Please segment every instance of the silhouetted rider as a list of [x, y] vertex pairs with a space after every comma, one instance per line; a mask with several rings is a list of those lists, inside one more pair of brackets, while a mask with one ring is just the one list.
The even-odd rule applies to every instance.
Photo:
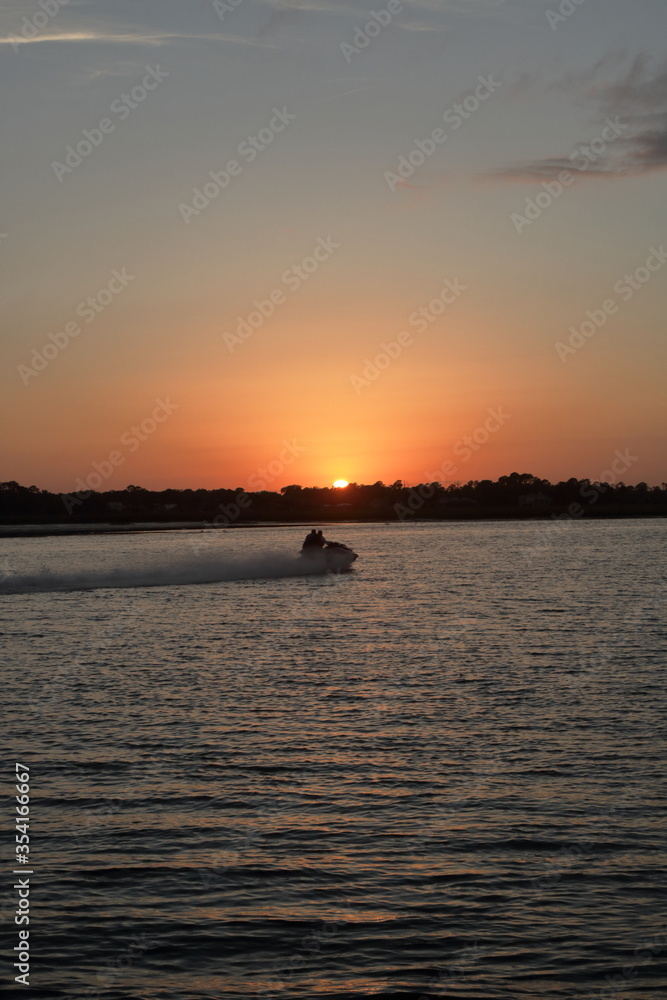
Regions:
[[310, 533], [306, 537], [303, 544], [302, 549], [303, 550], [315, 551], [324, 547], [326, 543], [321, 530], [312, 529]]

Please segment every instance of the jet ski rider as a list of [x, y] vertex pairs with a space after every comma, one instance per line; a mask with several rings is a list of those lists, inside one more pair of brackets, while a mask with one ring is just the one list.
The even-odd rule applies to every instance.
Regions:
[[327, 543], [323, 536], [323, 534], [321, 530], [312, 529], [303, 542], [302, 550], [306, 550], [313, 551], [324, 548]]

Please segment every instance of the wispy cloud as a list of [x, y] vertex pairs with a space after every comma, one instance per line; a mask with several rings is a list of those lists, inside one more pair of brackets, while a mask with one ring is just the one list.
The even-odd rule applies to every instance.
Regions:
[[572, 159], [554, 157], [528, 161], [489, 172], [483, 175], [483, 179], [511, 181], [519, 183], [540, 183], [544, 181], [557, 180], [562, 171], [568, 171], [576, 176], [608, 179], [618, 177], [619, 172], [609, 167], [599, 166], [595, 168], [587, 168], [575, 166]]
[[169, 36], [157, 35], [114, 34], [88, 30], [79, 30], [36, 34], [34, 37], [24, 37], [20, 34], [0, 38], [0, 45], [13, 47], [55, 42], [62, 43], [97, 42], [120, 44], [140, 44], [148, 46], [165, 44]]
[[619, 166], [622, 172], [634, 174], [667, 168], [667, 59], [657, 67], [645, 52], [636, 57], [623, 77], [603, 88], [599, 96], [603, 112], [621, 114], [631, 123], [633, 133], [627, 141]]
[[[449, 14], [481, 15], [515, 9], [519, 5], [523, 5], [531, 0], [401, 0], [403, 9], [392, 23], [398, 30], [433, 33], [447, 30], [442, 16]], [[269, 10], [268, 18], [257, 34], [259, 38], [289, 27], [315, 12], [367, 20], [371, 10], [359, 0], [263, 0]]]
[[[402, 0], [402, 4], [406, 11], [417, 10], [439, 13], [449, 10], [465, 12], [475, 12], [485, 10], [497, 10], [506, 6], [518, 3], [525, 4], [526, 0]], [[359, 0], [265, 0], [266, 5], [276, 10], [299, 9], [303, 11], [325, 11], [336, 12], [343, 8], [347, 11], [360, 15], [368, 14], [368, 6], [364, 6]]]
[[258, 45], [257, 39], [238, 35], [233, 35], [216, 32], [199, 33], [195, 34], [180, 32], [148, 33], [137, 32], [120, 34], [96, 29], [56, 32], [39, 34], [32, 38], [25, 38], [20, 35], [12, 35], [0, 38], [0, 46], [20, 46], [44, 43], [94, 43], [144, 46], [149, 47], [157, 47], [169, 45], [177, 41], [192, 40], [214, 42], [230, 42], [239, 44]]
[[262, 37], [279, 31], [290, 26], [297, 21], [301, 19], [304, 14], [319, 10], [331, 9], [325, 4], [313, 3], [313, 0], [276, 0], [269, 4], [269, 11], [268, 18], [258, 32], [258, 36]]
[[[266, 18], [258, 32], [233, 34], [213, 31], [155, 31], [146, 26], [120, 24], [116, 21], [100, 22], [96, 8], [87, 0], [71, 0], [71, 4], [63, 8], [63, 21], [66, 17], [69, 22], [61, 25], [59, 17], [48, 25], [30, 30], [24, 30], [27, 18], [21, 6], [14, 7], [9, 3], [3, 18], [6, 26], [9, 13], [15, 13], [16, 29], [0, 36], [0, 46], [22, 47], [39, 44], [75, 44], [87, 43], [158, 47], [185, 40], [224, 42], [251, 45], [267, 45], [264, 39], [300, 21], [308, 15], [319, 13], [359, 17], [370, 12], [357, 0], [262, 0]], [[518, 0], [402, 0], [403, 14], [395, 23], [399, 28], [412, 31], [443, 31], [442, 15], [448, 12], [480, 13], [499, 9]], [[71, 12], [75, 6], [84, 13], [76, 16], [77, 23], [72, 25]], [[211, 4], [211, 17], [215, 13]]]
[[[667, 60], [657, 64], [647, 53], [641, 53], [633, 58], [629, 66], [614, 79], [607, 75], [612, 65], [615, 69], [624, 56], [617, 52], [605, 56], [584, 73], [567, 75], [544, 89], [549, 90], [564, 90], [591, 108], [596, 138], [588, 137], [566, 155], [560, 154], [514, 163], [492, 171], [485, 175], [489, 179], [537, 182], [554, 179], [564, 170], [591, 178], [617, 178], [630, 177], [667, 169]], [[581, 153], [597, 142], [597, 133], [609, 132], [609, 121], [621, 123], [622, 131], [595, 154]], [[525, 89], [528, 81], [523, 77], [518, 90]]]

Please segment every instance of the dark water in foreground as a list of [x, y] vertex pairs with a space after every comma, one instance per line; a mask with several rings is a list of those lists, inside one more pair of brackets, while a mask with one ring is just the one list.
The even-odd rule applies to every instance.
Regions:
[[[334, 533], [362, 553], [357, 572], [339, 577], [280, 577], [292, 564], [285, 554], [269, 559], [273, 579], [238, 579], [262, 571], [262, 548], [285, 553], [300, 543], [301, 529], [238, 531], [206, 537], [193, 533], [2, 541], [3, 570], [22, 576], [3, 583], [2, 630], [10, 648], [2, 686], [8, 727], [8, 785], [16, 759], [31, 766], [31, 996], [158, 999], [272, 997], [617, 998], [636, 1000], [667, 997], [664, 763], [666, 629], [665, 614], [664, 522], [575, 522], [548, 536], [542, 523], [345, 526]], [[3, 881], [2, 910], [11, 950], [16, 941], [11, 873]], [[207, 580], [217, 559], [227, 580], [193, 585], [202, 559]]]

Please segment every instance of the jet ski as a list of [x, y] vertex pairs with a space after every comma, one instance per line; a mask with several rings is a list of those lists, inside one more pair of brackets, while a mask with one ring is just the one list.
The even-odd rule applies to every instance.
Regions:
[[321, 568], [321, 572], [341, 572], [349, 570], [359, 555], [343, 543], [335, 542], [327, 542], [324, 546], [304, 546], [301, 550], [300, 556], [314, 567]]

